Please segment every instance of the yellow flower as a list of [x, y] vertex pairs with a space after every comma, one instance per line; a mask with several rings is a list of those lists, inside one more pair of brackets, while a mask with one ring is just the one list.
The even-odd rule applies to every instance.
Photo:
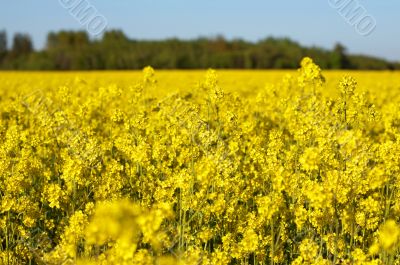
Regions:
[[399, 238], [400, 234], [400, 229], [396, 222], [393, 220], [389, 220], [380, 228], [379, 233], [379, 242], [382, 248], [386, 251], [392, 252], [393, 251], [398, 247]]

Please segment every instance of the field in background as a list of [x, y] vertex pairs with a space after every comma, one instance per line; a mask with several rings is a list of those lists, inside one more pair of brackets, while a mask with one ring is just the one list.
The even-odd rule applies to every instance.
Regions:
[[[0, 72], [0, 81], [2, 87], [11, 86], [25, 86], [29, 83], [30, 88], [39, 89], [56, 88], [63, 85], [73, 85], [75, 81], [80, 79], [94, 86], [106, 86], [111, 84], [115, 84], [125, 88], [136, 84], [142, 80], [142, 71], [106, 71], [74, 72], [14, 72], [10, 71], [4, 72]], [[280, 81], [287, 75], [295, 75], [297, 71], [291, 70], [217, 70], [220, 85], [225, 90], [231, 92], [236, 92], [246, 95], [255, 95], [269, 84], [272, 85]], [[359, 89], [372, 91], [393, 90], [396, 94], [400, 88], [400, 71], [336, 71], [328, 70], [323, 72], [329, 89], [328, 93], [336, 93], [336, 87], [341, 78], [346, 75], [350, 75], [356, 79], [359, 85]], [[190, 92], [195, 89], [197, 84], [203, 80], [206, 70], [156, 70], [158, 83], [157, 89], [151, 91], [154, 95], [159, 96], [175, 92]]]
[[306, 57], [297, 71], [155, 71], [150, 66], [139, 72], [0, 72], [0, 264], [280, 264], [399, 264], [400, 210], [400, 72], [323, 71]]

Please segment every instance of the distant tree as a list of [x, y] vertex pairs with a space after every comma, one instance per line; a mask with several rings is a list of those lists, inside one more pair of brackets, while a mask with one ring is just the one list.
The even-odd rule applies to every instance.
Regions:
[[15, 58], [24, 55], [28, 55], [33, 52], [33, 45], [30, 36], [26, 34], [25, 34], [18, 33], [14, 35], [11, 53], [12, 57]]
[[104, 33], [102, 39], [98, 44], [98, 48], [100, 51], [103, 63], [104, 63], [104, 68], [109, 69], [125, 69], [136, 68], [132, 66], [139, 60], [134, 59], [136, 54], [133, 50], [134, 48], [134, 43], [131, 43], [128, 37], [120, 30], [111, 30]]
[[210, 68], [287, 69], [295, 69], [303, 57], [308, 56], [314, 59], [318, 65], [325, 69], [400, 69], [400, 64], [373, 57], [361, 55], [348, 55], [344, 46], [338, 42], [332, 50], [315, 47], [303, 47], [298, 43], [286, 38], [277, 38], [269, 37], [256, 42], [251, 42], [238, 39], [230, 40], [218, 35], [213, 38], [199, 38], [192, 40], [183, 40], [175, 38], [154, 41], [129, 39], [121, 30], [112, 30], [104, 33], [103, 38], [96, 40], [91, 40], [85, 31], [69, 31], [49, 32], [46, 47], [43, 51], [33, 51], [32, 43], [29, 36], [24, 34], [15, 34], [11, 51], [7, 52], [7, 37], [4, 31], [0, 31], [0, 67], [8, 69], [44, 69], [67, 70], [116, 69], [140, 69], [148, 65], [161, 69], [181, 68], [179, 69]]
[[6, 53], [8, 49], [7, 48], [7, 35], [6, 31], [2, 30], [4, 31], [0, 31], [0, 53]]
[[118, 43], [129, 42], [129, 40], [125, 34], [120, 30], [111, 30], [104, 33], [102, 41], [106, 43]]
[[57, 38], [57, 33], [51, 32], [50, 31], [47, 35], [46, 48], [48, 50], [55, 49], [53, 48], [57, 47], [58, 43]]
[[56, 33], [50, 32], [47, 37], [47, 41], [46, 45], [48, 54], [52, 61], [52, 65], [58, 70], [69, 70], [74, 69], [78, 70], [81, 69], [85, 70], [90, 69], [97, 69], [100, 67], [95, 63], [97, 58], [94, 58], [95, 51], [88, 35], [85, 31], [61, 31]]
[[7, 46], [7, 36], [6, 31], [0, 31], [0, 67], [3, 62], [7, 54], [8, 49]]
[[80, 49], [84, 46], [86, 46], [90, 44], [90, 40], [88, 34], [84, 31], [76, 31], [78, 32], [70, 31], [61, 31], [57, 33], [51, 32], [50, 32], [47, 37], [47, 41], [46, 46], [48, 50], [53, 50], [62, 49], [69, 50], [76, 49]]
[[348, 58], [346, 53], [346, 49], [342, 44], [338, 43], [337, 44], [336, 43], [332, 52], [331, 61], [331, 68], [336, 69], [347, 69], [351, 68], [350, 62]]

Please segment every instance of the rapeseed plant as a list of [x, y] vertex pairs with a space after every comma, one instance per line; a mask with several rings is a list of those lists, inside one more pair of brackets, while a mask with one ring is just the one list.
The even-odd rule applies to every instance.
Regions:
[[399, 264], [400, 216], [400, 99], [398, 73], [365, 73], [353, 72], [351, 77], [341, 72], [324, 72], [309, 58], [304, 58], [297, 72], [231, 72], [208, 70], [203, 78], [196, 72], [177, 73], [159, 71], [147, 67], [140, 73], [56, 73], [40, 75], [29, 73], [0, 73], [0, 93], [0, 264], [298, 264]]

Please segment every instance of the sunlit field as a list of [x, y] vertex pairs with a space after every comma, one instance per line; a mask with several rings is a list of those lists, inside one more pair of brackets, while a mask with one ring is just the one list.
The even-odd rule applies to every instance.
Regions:
[[148, 67], [142, 71], [126, 72], [0, 72], [0, 264], [296, 264], [399, 264], [400, 212], [400, 72], [323, 71], [309, 59], [304, 58], [298, 71], [230, 71], [224, 70], [158, 71]]
[[[16, 87], [20, 90], [25, 87], [29, 86], [29, 90], [35, 89], [38, 90], [53, 90], [63, 86], [70, 85], [71, 89], [81, 80], [89, 85], [98, 87], [103, 86], [108, 86], [114, 84], [126, 89], [137, 84], [142, 81], [143, 76], [141, 71], [98, 71], [76, 72], [0, 72], [0, 84], [1, 88], [8, 86]], [[260, 92], [265, 89], [265, 85], [273, 85], [279, 83], [288, 75], [296, 75], [296, 71], [288, 70], [217, 70], [219, 84], [226, 92], [236, 92], [242, 95], [256, 96]], [[329, 91], [325, 88], [320, 92], [337, 94], [338, 90], [336, 87], [343, 76], [350, 75], [356, 79], [358, 84], [357, 90], [370, 91], [392, 90], [395, 95], [400, 87], [400, 72], [396, 71], [355, 71], [333, 70], [325, 71], [324, 69], [323, 74], [326, 79], [326, 85]], [[199, 82], [203, 81], [206, 71], [204, 70], [159, 70], [155, 69], [156, 73], [157, 85], [156, 89], [147, 89], [147, 92], [155, 96], [160, 97], [177, 92], [193, 92]]]

